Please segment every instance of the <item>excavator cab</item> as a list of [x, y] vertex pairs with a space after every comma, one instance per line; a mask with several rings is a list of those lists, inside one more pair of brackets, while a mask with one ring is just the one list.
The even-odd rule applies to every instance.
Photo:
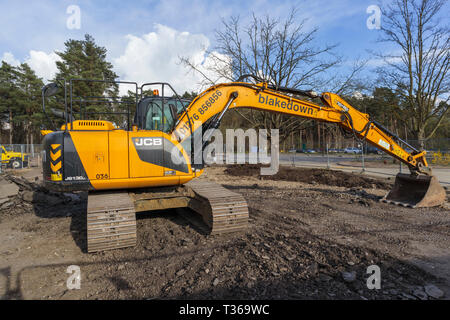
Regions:
[[138, 129], [145, 130], [160, 130], [168, 134], [174, 127], [176, 122], [181, 114], [189, 104], [191, 100], [171, 98], [165, 99], [158, 96], [150, 96], [139, 100], [133, 123], [137, 125]]

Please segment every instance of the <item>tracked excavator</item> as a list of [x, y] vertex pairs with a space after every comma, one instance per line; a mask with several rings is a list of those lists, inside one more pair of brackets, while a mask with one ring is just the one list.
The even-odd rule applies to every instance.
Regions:
[[[107, 85], [113, 81], [78, 79], [64, 80], [46, 85], [42, 90], [43, 109], [46, 115], [45, 100], [59, 92], [60, 100], [64, 105], [64, 111], [50, 110], [62, 116], [65, 123], [58, 129], [42, 130], [44, 151], [43, 162], [43, 182], [48, 189], [58, 191], [88, 191], [87, 224], [87, 252], [93, 252], [136, 245], [136, 213], [173, 208], [190, 208], [199, 215], [207, 232], [213, 234], [246, 230], [248, 223], [248, 209], [246, 201], [241, 195], [205, 179], [197, 179], [203, 173], [204, 163], [192, 163], [194, 144], [192, 137], [202, 125], [204, 130], [218, 128], [225, 113], [232, 108], [251, 108], [337, 124], [346, 133], [367, 142], [407, 165], [410, 173], [397, 175], [393, 189], [384, 197], [383, 201], [411, 207], [426, 207], [437, 206], [445, 202], [446, 193], [428, 167], [425, 151], [415, 149], [368, 115], [355, 109], [337, 94], [326, 92], [319, 95], [314, 92], [276, 86], [253, 76], [243, 76], [238, 81], [214, 85], [200, 94], [191, 101], [182, 100], [168, 83], [146, 83], [139, 87], [137, 83], [115, 81], [116, 85], [124, 84], [133, 86], [136, 98], [132, 101], [110, 100], [106, 97], [81, 97], [75, 93], [75, 87], [82, 82], [88, 85]], [[123, 123], [105, 120], [89, 120], [95, 113], [99, 119], [116, 114], [125, 117]], [[89, 104], [104, 103], [112, 109], [107, 112], [92, 111]], [[134, 118], [131, 122], [131, 110], [135, 108]], [[121, 103], [125, 103], [126, 107], [116, 108]]]

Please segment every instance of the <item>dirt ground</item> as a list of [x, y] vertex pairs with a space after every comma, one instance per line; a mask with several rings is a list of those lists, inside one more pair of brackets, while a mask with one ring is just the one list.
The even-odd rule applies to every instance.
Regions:
[[260, 175], [260, 165], [249, 165], [242, 164], [227, 167], [224, 172], [228, 175], [240, 177], [256, 177], [261, 180], [290, 181], [303, 182], [313, 184], [322, 184], [330, 186], [338, 186], [350, 188], [352, 187], [369, 188], [373, 188], [389, 190], [391, 187], [391, 183], [387, 181], [383, 181], [364, 176], [351, 174], [342, 171], [326, 170], [328, 169], [281, 167], [275, 175]]
[[[172, 210], [137, 215], [138, 243], [136, 247], [91, 254], [86, 254], [85, 229], [86, 193], [71, 195], [42, 194], [38, 197], [29, 195], [26, 185], [20, 187], [19, 194], [0, 206], [0, 298], [5, 299], [429, 299], [450, 297], [450, 212], [446, 207], [422, 209], [405, 208], [377, 202], [389, 186], [389, 181], [376, 181], [349, 174], [312, 171], [290, 172], [277, 180], [260, 178], [255, 168], [235, 176], [240, 168], [209, 167], [203, 176], [241, 194], [247, 199], [250, 213], [250, 228], [244, 233], [215, 236], [206, 235]], [[80, 266], [81, 273], [81, 289], [69, 290], [65, 284], [70, 274], [66, 270], [72, 265]], [[368, 289], [366, 283], [368, 276], [367, 269], [372, 264], [381, 268], [381, 289]], [[24, 174], [31, 182], [40, 173], [26, 170]], [[307, 177], [311, 178], [299, 179], [290, 178], [296, 176]]]

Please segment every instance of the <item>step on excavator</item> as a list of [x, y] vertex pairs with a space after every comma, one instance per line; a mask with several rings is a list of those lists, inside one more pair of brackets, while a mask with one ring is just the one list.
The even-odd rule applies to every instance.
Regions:
[[[254, 76], [246, 74], [234, 82], [215, 85], [209, 88], [190, 101], [180, 98], [170, 84], [161, 82], [147, 83], [140, 86], [135, 82], [82, 79], [60, 79], [43, 87], [42, 91], [43, 111], [47, 115], [45, 101], [53, 96], [64, 106], [64, 111], [51, 108], [51, 112], [62, 117], [64, 122], [59, 129], [53, 125], [53, 130], [42, 130], [44, 151], [43, 162], [43, 182], [48, 189], [56, 191], [88, 191], [87, 226], [87, 251], [92, 252], [134, 246], [136, 242], [136, 213], [173, 208], [189, 208], [198, 214], [203, 230], [211, 234], [241, 231], [246, 229], [248, 224], [248, 208], [246, 200], [239, 194], [200, 177], [204, 169], [204, 161], [193, 161], [194, 137], [197, 130], [217, 129], [225, 113], [232, 108], [250, 108], [337, 124], [345, 134], [367, 142], [407, 165], [410, 174], [397, 174], [393, 188], [381, 201], [415, 208], [437, 206], [445, 203], [446, 193], [428, 166], [424, 151], [418, 150], [401, 139], [368, 115], [355, 109], [337, 94], [327, 92], [320, 94], [314, 92], [276, 86]], [[85, 85], [131, 85], [135, 90], [134, 99], [82, 96], [75, 94], [76, 88], [81, 82]], [[90, 106], [104, 103], [108, 110], [99, 111]], [[133, 120], [131, 113], [135, 109]], [[93, 114], [98, 119], [92, 120]]]

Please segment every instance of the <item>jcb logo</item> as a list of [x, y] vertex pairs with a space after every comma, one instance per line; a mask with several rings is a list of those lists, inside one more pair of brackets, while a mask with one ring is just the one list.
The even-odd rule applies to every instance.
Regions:
[[160, 138], [138, 138], [133, 140], [136, 146], [161, 146], [162, 144], [162, 139]]

